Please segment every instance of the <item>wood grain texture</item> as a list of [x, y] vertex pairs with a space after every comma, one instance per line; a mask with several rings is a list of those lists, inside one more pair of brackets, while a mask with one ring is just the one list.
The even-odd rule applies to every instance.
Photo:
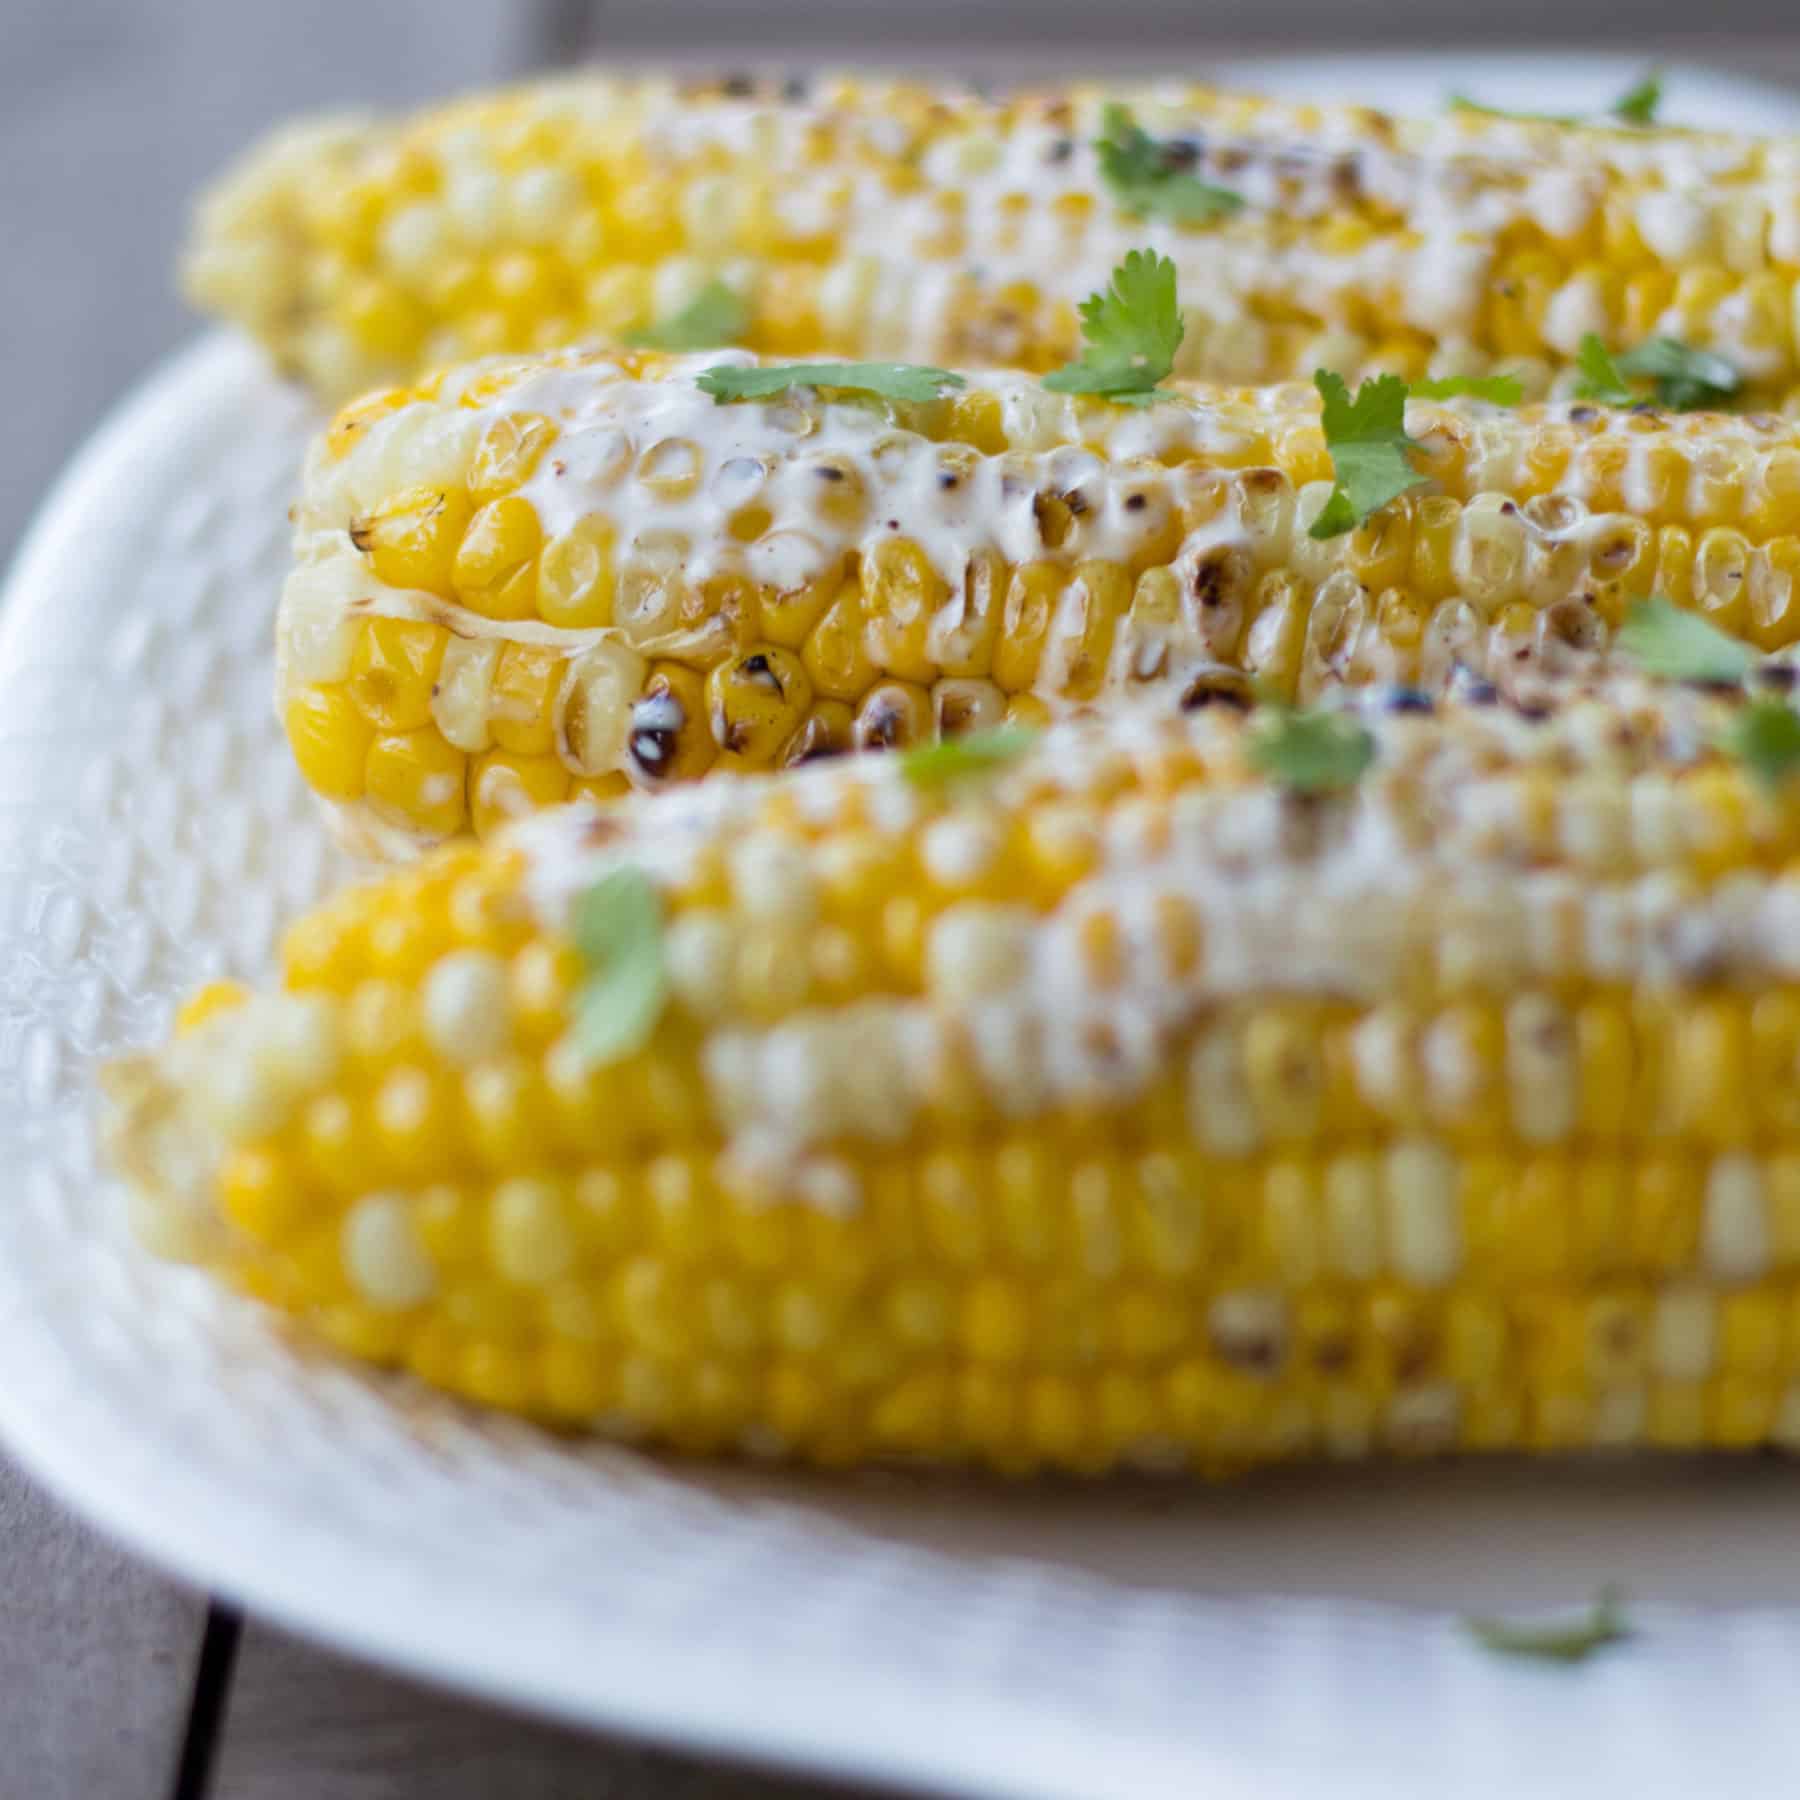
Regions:
[[160, 1795], [179, 1750], [204, 1609], [201, 1601], [136, 1564], [72, 1520], [13, 1470], [0, 1464], [0, 1793], [38, 1800], [110, 1800]]
[[15, 427], [0, 436], [0, 564], [4, 563], [33, 503], [79, 438], [132, 380], [197, 325], [173, 288], [172, 265], [193, 191], [257, 134], [295, 111], [411, 100], [495, 79], [535, 60], [536, 6], [438, 0], [309, 0], [302, 6], [252, 0], [6, 0], [0, 11], [0, 268], [0, 366]]
[[873, 1792], [719, 1765], [582, 1734], [448, 1696], [374, 1669], [350, 1663], [254, 1622], [245, 1629], [214, 1784], [214, 1800], [388, 1800], [417, 1794], [435, 1800], [736, 1800], [853, 1800]]

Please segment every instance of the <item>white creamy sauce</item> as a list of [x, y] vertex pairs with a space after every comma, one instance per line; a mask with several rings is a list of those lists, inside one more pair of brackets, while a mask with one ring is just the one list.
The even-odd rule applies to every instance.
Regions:
[[[972, 1045], [984, 1086], [1021, 1117], [1069, 1102], [1138, 1095], [1166, 1065], [1170, 1042], [1224, 1001], [1264, 994], [1312, 995], [1376, 1006], [1405, 991], [1409, 969], [1431, 958], [1491, 991], [1528, 994], [1580, 975], [1655, 988], [1800, 977], [1800, 882], [1746, 869], [1708, 886], [1667, 866], [1669, 855], [1708, 831], [1705, 793], [1690, 795], [1655, 766], [1626, 785], [1644, 822], [1609, 844], [1571, 799], [1563, 861], [1545, 868], [1508, 781], [1537, 767], [1554, 772], [1573, 750], [1596, 771], [1620, 751], [1589, 730], [1589, 716], [1661, 716], [1671, 732], [1713, 702], [1618, 675], [1604, 683], [1605, 707], [1577, 698], [1541, 724], [1503, 707], [1462, 711], [1455, 727], [1363, 706], [1381, 754], [1346, 805], [1301, 817], [1266, 784], [1191, 786], [1177, 793], [1164, 831], [1108, 830], [1099, 867], [1046, 915], [1004, 905], [991, 914], [1010, 948], [979, 988], [945, 988], [934, 974], [923, 997], [873, 995], [848, 1012], [800, 1010], [768, 1030], [734, 1029], [706, 1059], [721, 1120], [755, 1123], [751, 1150], [770, 1171], [795, 1170], [832, 1138], [901, 1131], [928, 1091], [938, 1049], [950, 1041]], [[547, 813], [515, 827], [533, 906], [550, 929], [565, 929], [577, 895], [615, 867], [638, 866], [663, 886], [680, 881], [698, 844], [802, 854], [757, 822], [770, 783], [758, 778], [682, 790], [619, 810], [602, 838], [580, 813]], [[986, 864], [1023, 780], [1046, 774], [1078, 794], [1116, 757], [1187, 744], [1208, 762], [1232, 760], [1239, 721], [1126, 708], [1115, 717], [1052, 729], [1025, 763], [1001, 771], [927, 825], [923, 850], [938, 880], [971, 878]], [[902, 829], [922, 803], [892, 760], [872, 758], [803, 770], [786, 779], [803, 814], [827, 829], [851, 793]], [[1199, 961], [1186, 971], [1169, 965], [1161, 917], [1169, 904], [1185, 907], [1198, 926]], [[1110, 918], [1120, 945], [1115, 967], [1103, 979], [1088, 964], [1084, 920]], [[1454, 1046], [1447, 1038], [1429, 1051], [1431, 1078], [1448, 1089], [1458, 1078]], [[968, 942], [974, 920], [960, 914], [955, 929]]]
[[[1728, 137], [1599, 130], [1577, 139], [1530, 121], [1459, 116], [1397, 122], [1359, 109], [1240, 104], [1174, 83], [1120, 94], [1142, 128], [1187, 150], [1184, 172], [1238, 195], [1242, 213], [1200, 233], [1157, 218], [1124, 217], [1102, 174], [1095, 144], [1106, 94], [1078, 89], [1058, 117], [950, 93], [930, 124], [917, 109], [893, 119], [840, 103], [827, 82], [810, 101], [716, 98], [643, 116], [649, 152], [676, 165], [734, 168], [771, 183], [788, 228], [801, 239], [841, 220], [841, 256], [862, 271], [859, 311], [873, 307], [872, 339], [882, 353], [927, 361], [947, 354], [956, 292], [971, 278], [987, 295], [1019, 282], [1051, 301], [1080, 302], [1128, 249], [1151, 246], [1175, 260], [1184, 300], [1211, 320], [1237, 317], [1252, 297], [1284, 300], [1332, 321], [1349, 292], [1390, 298], [1398, 321], [1454, 341], [1473, 336], [1499, 234], [1524, 221], [1565, 242], [1589, 229], [1610, 181], [1636, 184], [1634, 219], [1651, 250], [1675, 264], [1696, 260], [1717, 241], [1725, 209], [1760, 206], [1770, 221], [1770, 254], [1781, 232], [1799, 237], [1790, 176], [1777, 153]], [[1304, 240], [1275, 247], [1253, 224], [1259, 215], [1322, 221], [1360, 194], [1398, 217], [1357, 248], [1324, 248]], [[912, 185], [897, 193], [879, 165], [855, 170], [845, 195], [845, 159], [859, 148], [905, 159], [911, 148]], [[946, 262], [941, 251], [948, 230], [963, 248]]]

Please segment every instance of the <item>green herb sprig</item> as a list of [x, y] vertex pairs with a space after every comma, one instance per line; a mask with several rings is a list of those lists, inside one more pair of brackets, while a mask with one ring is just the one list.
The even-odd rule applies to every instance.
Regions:
[[[1675, 411], [1715, 410], [1731, 404], [1743, 386], [1743, 375], [1727, 358], [1668, 337], [1658, 337], [1615, 357], [1596, 334], [1583, 336], [1577, 354], [1578, 397], [1613, 406], [1632, 406], [1653, 398], [1656, 404]], [[1634, 381], [1650, 383], [1648, 393], [1631, 385]]]
[[964, 387], [963, 377], [949, 370], [929, 366], [899, 363], [814, 362], [755, 366], [716, 365], [700, 373], [696, 384], [719, 403], [773, 398], [801, 386], [864, 394], [887, 400], [920, 403], [938, 399], [945, 390]]
[[1084, 347], [1080, 358], [1044, 376], [1042, 386], [1057, 392], [1100, 396], [1122, 405], [1146, 406], [1162, 396], [1158, 385], [1171, 374], [1184, 329], [1176, 294], [1176, 272], [1173, 262], [1151, 250], [1134, 250], [1113, 270], [1108, 287], [1089, 296], [1080, 306]]
[[[1660, 71], [1652, 70], [1610, 106], [1604, 115], [1620, 123], [1643, 127], [1654, 125], [1663, 97], [1663, 79]], [[1465, 94], [1449, 95], [1448, 104], [1451, 110], [1520, 121], [1576, 126], [1588, 123], [1594, 115], [1557, 115], [1500, 108], [1478, 102]]]
[[1041, 735], [1034, 727], [1001, 725], [909, 749], [902, 753], [899, 763], [901, 774], [911, 785], [922, 790], [936, 791], [967, 778], [986, 775], [1006, 766], [1027, 752]]
[[1248, 752], [1253, 767], [1290, 793], [1311, 796], [1340, 792], [1354, 786], [1375, 758], [1377, 747], [1373, 735], [1353, 717], [1337, 711], [1291, 707], [1283, 703], [1263, 703], [1251, 729]]
[[582, 893], [575, 905], [571, 929], [576, 948], [590, 972], [576, 994], [574, 1039], [581, 1057], [590, 1067], [617, 1062], [647, 1042], [667, 1001], [668, 979], [664, 952], [661, 903], [656, 889], [642, 870], [629, 866], [616, 869]]
[[624, 340], [628, 347], [676, 351], [699, 350], [734, 344], [741, 340], [749, 324], [750, 310], [742, 297], [722, 281], [714, 280], [704, 285], [684, 307], [666, 319], [628, 332]]
[[1094, 141], [1101, 174], [1123, 211], [1130, 217], [1161, 217], [1179, 223], [1207, 223], [1240, 210], [1245, 203], [1242, 196], [1229, 189], [1203, 181], [1181, 166], [1181, 158], [1172, 145], [1159, 142], [1137, 124], [1128, 107], [1113, 102], [1102, 110], [1101, 136]]
[[1523, 401], [1523, 384], [1517, 377], [1502, 374], [1488, 377], [1454, 376], [1413, 381], [1408, 386], [1408, 397], [1436, 400], [1445, 400], [1458, 397], [1471, 397], [1501, 406], [1517, 406]]
[[1334, 486], [1326, 504], [1308, 531], [1318, 541], [1345, 534], [1394, 498], [1424, 483], [1409, 459], [1420, 446], [1405, 432], [1404, 407], [1408, 394], [1407, 383], [1395, 374], [1382, 375], [1362, 381], [1353, 398], [1343, 377], [1329, 370], [1318, 370], [1313, 378], [1323, 400], [1322, 426], [1334, 469]]
[[1609, 1586], [1600, 1590], [1582, 1617], [1560, 1623], [1526, 1624], [1491, 1618], [1469, 1617], [1464, 1626], [1481, 1646], [1500, 1655], [1567, 1665], [1583, 1662], [1600, 1650], [1624, 1642], [1635, 1634], [1623, 1612], [1623, 1598], [1618, 1589]]
[[1659, 595], [1633, 602], [1617, 634], [1616, 645], [1631, 655], [1647, 673], [1662, 679], [1714, 685], [1741, 683], [1758, 660], [1753, 649], [1718, 629], [1703, 618]]
[[1775, 697], [1755, 700], [1738, 712], [1720, 734], [1719, 747], [1740, 762], [1759, 785], [1772, 792], [1782, 789], [1800, 769], [1800, 716], [1788, 703]]

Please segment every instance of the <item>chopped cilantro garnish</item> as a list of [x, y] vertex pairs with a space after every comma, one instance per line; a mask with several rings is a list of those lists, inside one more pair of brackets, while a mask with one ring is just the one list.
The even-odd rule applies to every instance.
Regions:
[[900, 757], [900, 772], [915, 787], [934, 790], [966, 777], [983, 774], [1007, 765], [1028, 750], [1039, 734], [1030, 727], [1002, 725], [906, 750]]
[[857, 392], [895, 401], [924, 402], [938, 398], [943, 389], [964, 386], [962, 376], [936, 367], [899, 363], [816, 362], [757, 366], [715, 365], [698, 376], [698, 386], [720, 403], [769, 398], [802, 386]]
[[[1578, 353], [1578, 396], [1608, 405], [1629, 406], [1652, 398], [1659, 406], [1678, 411], [1712, 410], [1731, 402], [1742, 386], [1742, 375], [1729, 360], [1715, 352], [1694, 348], [1674, 338], [1658, 337], [1614, 358], [1595, 334], [1583, 336]], [[1633, 380], [1651, 383], [1649, 395], [1628, 385]]]
[[1615, 102], [1610, 110], [1612, 117], [1624, 123], [1642, 126], [1654, 125], [1663, 95], [1663, 84], [1660, 71], [1652, 70]]
[[1566, 1664], [1580, 1663], [1602, 1648], [1622, 1642], [1634, 1634], [1622, 1611], [1622, 1597], [1616, 1588], [1603, 1588], [1582, 1616], [1566, 1622], [1534, 1625], [1473, 1616], [1465, 1621], [1466, 1628], [1485, 1649], [1505, 1655]]
[[1665, 679], [1710, 684], [1739, 683], [1756, 663], [1756, 652], [1703, 619], [1663, 597], [1655, 596], [1632, 604], [1617, 634], [1617, 646], [1632, 655], [1649, 674]]
[[1626, 377], [1651, 379], [1658, 404], [1677, 411], [1711, 410], [1731, 400], [1742, 385], [1742, 376], [1733, 364], [1715, 352], [1693, 348], [1672, 337], [1654, 338], [1616, 359], [1619, 371]]
[[1720, 736], [1720, 747], [1741, 762], [1757, 781], [1769, 789], [1780, 789], [1800, 768], [1800, 716], [1784, 700], [1768, 698], [1755, 701], [1739, 712]]
[[1102, 135], [1094, 141], [1101, 173], [1128, 217], [1158, 216], [1180, 223], [1204, 223], [1239, 210], [1245, 204], [1242, 195], [1203, 181], [1184, 168], [1184, 147], [1177, 142], [1160, 143], [1142, 129], [1126, 107], [1112, 102], [1102, 112]]
[[[1609, 107], [1605, 115], [1621, 123], [1642, 126], [1653, 125], [1663, 96], [1663, 87], [1660, 71], [1651, 71]], [[1478, 102], [1465, 94], [1449, 95], [1448, 104], [1451, 110], [1519, 121], [1571, 126], [1587, 123], [1594, 115], [1557, 115], [1500, 108]]]
[[1580, 378], [1576, 390], [1577, 396], [1607, 405], [1624, 406], [1636, 403], [1639, 397], [1626, 384], [1623, 374], [1599, 337], [1591, 332], [1581, 338], [1577, 358], [1577, 371]]
[[1427, 399], [1440, 400], [1463, 396], [1473, 397], [1499, 406], [1518, 406], [1523, 398], [1523, 385], [1516, 376], [1496, 375], [1489, 377], [1454, 376], [1416, 381], [1409, 384], [1409, 396]]
[[1294, 708], [1279, 704], [1262, 707], [1262, 720], [1254, 727], [1249, 746], [1250, 761], [1258, 770], [1292, 793], [1314, 795], [1340, 791], [1355, 784], [1375, 757], [1376, 744], [1369, 731], [1346, 713]]
[[1410, 454], [1419, 446], [1405, 434], [1404, 414], [1407, 386], [1400, 376], [1388, 374], [1363, 381], [1353, 399], [1341, 375], [1320, 369], [1313, 378], [1324, 401], [1322, 424], [1336, 479], [1331, 495], [1309, 531], [1313, 539], [1327, 539], [1352, 530], [1377, 509], [1425, 481], [1411, 465]]
[[642, 870], [625, 866], [613, 871], [582, 893], [575, 906], [572, 929], [575, 944], [590, 972], [576, 995], [575, 1044], [588, 1064], [608, 1064], [630, 1054], [648, 1039], [664, 1007], [668, 987], [662, 935], [662, 907], [656, 890]]
[[1171, 373], [1184, 330], [1177, 299], [1175, 264], [1152, 251], [1131, 251], [1113, 271], [1109, 286], [1083, 300], [1080, 309], [1085, 346], [1080, 359], [1044, 376], [1043, 385], [1052, 391], [1100, 395], [1122, 404], [1145, 405], [1157, 398], [1156, 386]]
[[698, 350], [733, 344], [741, 340], [749, 321], [749, 309], [741, 296], [723, 282], [715, 280], [704, 285], [686, 305], [663, 321], [626, 333], [625, 341], [628, 346], [672, 351]]

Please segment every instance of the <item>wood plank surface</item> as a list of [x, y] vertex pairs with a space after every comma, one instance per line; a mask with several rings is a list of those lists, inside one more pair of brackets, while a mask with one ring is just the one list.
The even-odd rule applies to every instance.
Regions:
[[214, 1783], [214, 1800], [395, 1800], [414, 1794], [440, 1800], [845, 1800], [866, 1792], [697, 1760], [602, 1739], [457, 1699], [368, 1667], [353, 1664], [253, 1622], [244, 1631]]
[[163, 1794], [181, 1746], [203, 1611], [203, 1603], [122, 1554], [71, 1519], [10, 1468], [0, 1464], [0, 1794], [32, 1800], [110, 1800]]

